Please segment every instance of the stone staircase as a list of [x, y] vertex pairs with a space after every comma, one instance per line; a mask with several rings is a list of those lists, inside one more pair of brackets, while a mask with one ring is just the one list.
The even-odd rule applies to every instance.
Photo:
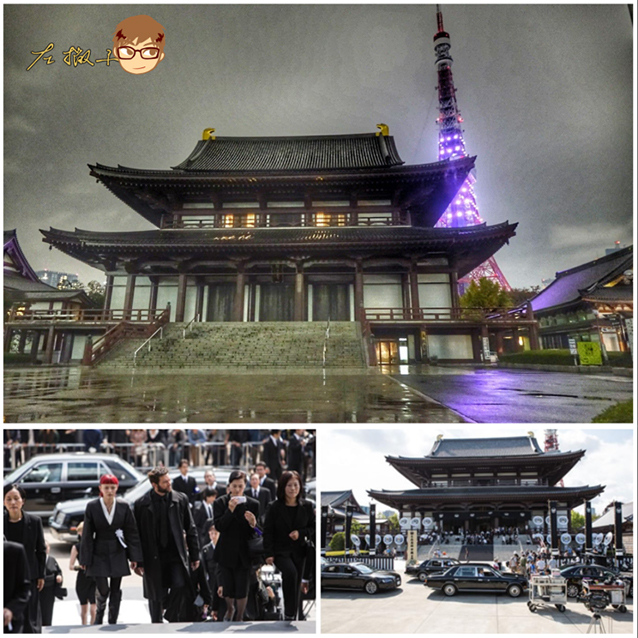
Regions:
[[[193, 323], [183, 338], [183, 332], [186, 324], [172, 323], [165, 326], [162, 339], [153, 338], [151, 351], [144, 348], [137, 354], [137, 367], [177, 368], [196, 367], [275, 367], [308, 367], [321, 368], [326, 329], [326, 324], [317, 322], [261, 322], [253, 323], [219, 322]], [[365, 368], [363, 344], [359, 324], [354, 322], [333, 322], [330, 327], [330, 336], [327, 343], [326, 367]], [[132, 338], [122, 343], [99, 364], [102, 368], [129, 368], [133, 366], [133, 353], [144, 341]]]

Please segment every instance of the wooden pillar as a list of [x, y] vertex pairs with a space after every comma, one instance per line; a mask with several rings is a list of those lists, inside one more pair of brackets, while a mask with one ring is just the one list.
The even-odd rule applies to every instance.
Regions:
[[460, 304], [459, 300], [458, 277], [458, 273], [456, 269], [450, 272], [450, 282], [451, 298], [452, 308], [459, 308]]
[[503, 331], [498, 329], [495, 331], [496, 345], [496, 352], [499, 356], [503, 354], [504, 350], [503, 339]]
[[5, 331], [4, 340], [4, 352], [9, 352], [10, 350], [12, 337], [13, 335], [13, 329], [8, 327]]
[[183, 322], [185, 313], [186, 287], [187, 277], [186, 273], [179, 273], [178, 280], [177, 302], [176, 307], [175, 322]]
[[26, 330], [21, 330], [20, 333], [19, 343], [18, 348], [18, 352], [23, 355], [25, 347], [28, 331]]
[[520, 334], [517, 326], [512, 327], [512, 338], [514, 345], [514, 352], [519, 352], [517, 351], [523, 350], [523, 346], [519, 345], [519, 334]]
[[159, 279], [156, 277], [149, 278], [151, 283], [151, 287], [149, 297], [149, 311], [155, 311], [157, 308], [157, 304], [159, 285]]
[[40, 331], [34, 331], [32, 340], [31, 349], [31, 362], [34, 363], [37, 361], [39, 344], [40, 338]]
[[124, 303], [124, 319], [131, 319], [132, 312], [135, 288], [136, 276], [135, 274], [129, 274], [127, 277], [126, 289]]
[[237, 322], [243, 321], [245, 288], [246, 278], [243, 266], [238, 266], [236, 281], [236, 288], [233, 315], [233, 320]]
[[295, 275], [295, 285], [294, 308], [294, 321], [304, 321], [305, 317], [305, 281], [303, 269], [303, 264], [297, 264], [297, 271]]
[[113, 275], [107, 275], [105, 289], [104, 310], [110, 310], [111, 308], [114, 279]]
[[418, 271], [416, 262], [412, 262], [410, 270], [410, 280], [411, 300], [411, 304], [413, 316], [412, 318], [415, 319], [419, 318], [420, 314], [420, 303], [418, 283]]
[[200, 280], [197, 281], [196, 296], [196, 304], [195, 313], [196, 321], [203, 321], [203, 308], [204, 300], [205, 284]]
[[53, 361], [53, 357], [55, 337], [55, 326], [50, 326], [48, 330], [46, 344], [45, 357], [44, 364], [51, 364]]
[[358, 259], [355, 266], [355, 282], [354, 286], [355, 302], [355, 320], [361, 322], [365, 319], [363, 295], [363, 279], [362, 262]]
[[534, 312], [532, 306], [533, 305], [528, 300], [526, 310], [526, 319], [535, 323], [529, 324], [529, 334], [530, 350], [540, 350], [540, 342], [539, 337], [538, 324], [535, 320]]

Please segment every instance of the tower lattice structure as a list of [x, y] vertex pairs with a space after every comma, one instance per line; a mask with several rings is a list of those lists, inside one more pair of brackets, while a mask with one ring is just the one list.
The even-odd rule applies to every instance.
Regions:
[[[556, 429], [545, 429], [545, 439], [544, 450], [547, 454], [547, 452], [558, 452], [559, 450], [558, 438]], [[560, 487], [564, 487], [564, 483], [562, 478], [559, 483]]]
[[[437, 32], [434, 38], [434, 46], [438, 79], [439, 116], [437, 122], [439, 129], [438, 160], [443, 160], [464, 157], [466, 152], [462, 126], [463, 121], [457, 102], [451, 66], [453, 62], [450, 52], [450, 36], [444, 29], [440, 5], [437, 5]], [[479, 213], [474, 189], [475, 177], [470, 173], [455, 197], [435, 226], [448, 228], [468, 226], [485, 223]], [[459, 281], [459, 286], [462, 293], [471, 281], [485, 278], [496, 281], [504, 290], [512, 290], [493, 256]]]

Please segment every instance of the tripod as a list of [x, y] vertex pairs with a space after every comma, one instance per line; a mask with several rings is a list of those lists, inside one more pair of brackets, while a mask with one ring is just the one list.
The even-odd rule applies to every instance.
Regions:
[[591, 619], [586, 633], [606, 633], [602, 620], [600, 613], [594, 612]]

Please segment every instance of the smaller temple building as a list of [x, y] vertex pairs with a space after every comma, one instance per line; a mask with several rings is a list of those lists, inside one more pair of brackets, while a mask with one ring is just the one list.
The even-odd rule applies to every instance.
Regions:
[[630, 327], [633, 321], [633, 246], [629, 246], [600, 258], [558, 273], [554, 281], [530, 301], [538, 323], [542, 349], [569, 348], [569, 339], [602, 343], [608, 352], [627, 352], [630, 348]]
[[399, 511], [399, 517], [420, 518], [423, 531], [476, 532], [502, 527], [518, 529], [521, 534], [549, 534], [549, 502], [556, 503], [557, 532], [569, 531], [572, 510], [603, 492], [604, 486], [561, 487], [560, 482], [585, 454], [584, 450], [569, 452], [544, 452], [531, 432], [526, 436], [474, 439], [445, 439], [439, 435], [428, 455], [420, 457], [387, 456], [386, 461], [415, 485], [416, 489], [395, 491], [368, 490], [370, 497]]

